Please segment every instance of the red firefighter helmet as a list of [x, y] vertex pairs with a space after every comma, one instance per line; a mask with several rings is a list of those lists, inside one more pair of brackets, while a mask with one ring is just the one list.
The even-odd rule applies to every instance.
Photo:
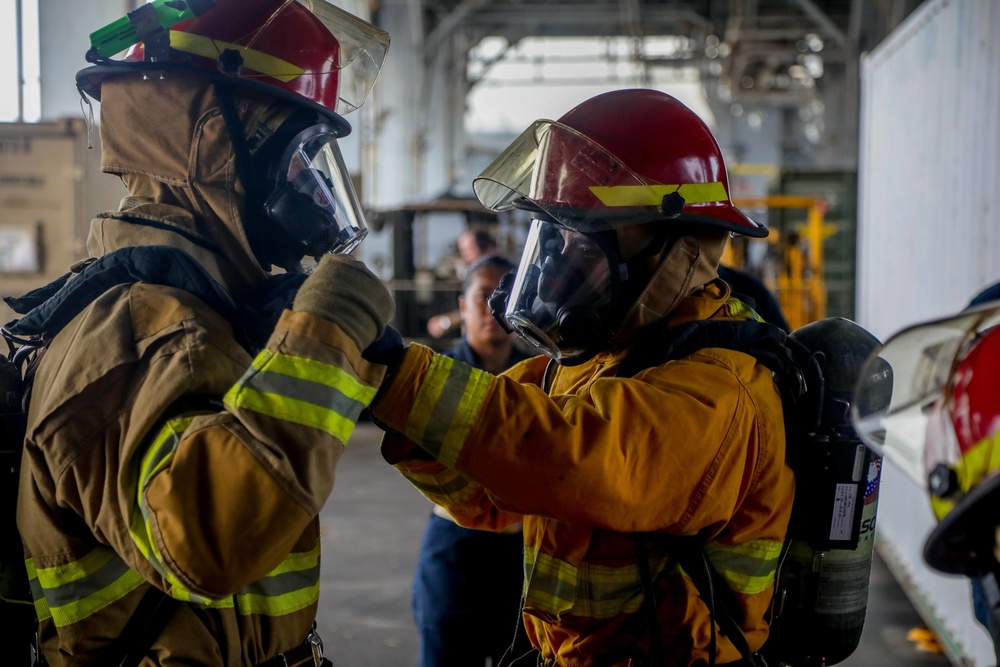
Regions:
[[100, 95], [100, 83], [103, 78], [129, 71], [153, 71], [182, 69], [257, 90], [314, 109], [347, 133], [351, 129], [340, 115], [354, 110], [363, 103], [375, 82], [389, 46], [389, 34], [323, 0], [306, 5], [294, 0], [217, 0], [216, 6], [196, 18], [175, 25], [169, 29], [170, 54], [166, 60], [148, 61], [145, 45], [141, 42], [130, 48], [121, 61], [88, 56], [96, 65], [77, 74], [78, 87], [98, 100]]
[[[925, 542], [924, 557], [928, 564], [940, 571], [974, 576], [989, 568], [984, 567], [994, 556], [995, 528], [1000, 522], [1000, 375], [1000, 302], [993, 302], [952, 317], [914, 326], [892, 337], [878, 355], [893, 368], [893, 395], [890, 405], [874, 414], [853, 415], [866, 442], [881, 450], [927, 490], [938, 523]], [[863, 381], [857, 391], [867, 391]]]
[[728, 178], [722, 153], [708, 126], [697, 115], [673, 97], [657, 90], [629, 89], [605, 93], [585, 101], [554, 122], [541, 120], [533, 124], [473, 182], [478, 197], [485, 206], [498, 211], [517, 207], [542, 211], [562, 225], [586, 232], [666, 219], [715, 226], [752, 237], [766, 237], [767, 228], [753, 221], [731, 203]]

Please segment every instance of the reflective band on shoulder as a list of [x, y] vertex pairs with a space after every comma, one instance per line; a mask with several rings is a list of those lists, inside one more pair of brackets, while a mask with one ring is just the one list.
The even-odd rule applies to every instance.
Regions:
[[406, 426], [405, 435], [416, 442], [447, 466], [454, 466], [481, 406], [492, 378], [490, 374], [440, 355], [435, 355], [418, 392]]
[[243, 59], [244, 65], [248, 68], [287, 83], [302, 75], [305, 71], [296, 65], [261, 51], [195, 34], [177, 31], [170, 31], [170, 46], [176, 50], [216, 60], [224, 50], [230, 49], [238, 51]]
[[747, 319], [758, 322], [764, 322], [763, 318], [752, 308], [747, 304], [735, 297], [729, 297], [724, 305], [731, 317], [735, 317]]
[[113, 550], [99, 546], [79, 560], [60, 566], [36, 570], [30, 558], [26, 561], [31, 579], [32, 592], [36, 599], [35, 607], [40, 619], [51, 617], [57, 627], [63, 627], [79, 621], [119, 600], [146, 582], [141, 575], [127, 566]]
[[764, 592], [774, 583], [775, 575], [783, 543], [779, 541], [765, 540], [756, 540], [738, 545], [724, 545], [713, 541], [705, 546], [706, 555], [713, 566], [722, 576], [734, 591], [747, 595], [754, 595]]
[[672, 185], [659, 184], [610, 186], [590, 186], [590, 190], [606, 207], [655, 206], [661, 205], [664, 196], [677, 192], [683, 197], [686, 204], [695, 204], [728, 201], [728, 194], [722, 182]]
[[226, 394], [224, 401], [227, 406], [244, 409], [321, 430], [347, 444], [362, 411], [374, 398], [377, 389], [364, 384], [339, 367], [310, 359], [263, 350], [255, 359], [252, 367]]

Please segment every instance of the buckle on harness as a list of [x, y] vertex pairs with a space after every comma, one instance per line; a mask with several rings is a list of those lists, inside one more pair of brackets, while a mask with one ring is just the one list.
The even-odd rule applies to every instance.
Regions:
[[332, 663], [324, 658], [324, 652], [323, 643], [316, 630], [316, 622], [303, 642], [291, 650], [278, 654], [263, 663], [258, 663], [257, 667], [332, 667]]
[[323, 641], [316, 631], [316, 623], [315, 621], [312, 628], [306, 639], [306, 643], [310, 646], [315, 667], [323, 667], [324, 651]]

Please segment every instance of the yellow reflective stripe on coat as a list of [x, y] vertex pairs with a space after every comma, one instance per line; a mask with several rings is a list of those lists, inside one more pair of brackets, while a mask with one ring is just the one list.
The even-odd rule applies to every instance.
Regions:
[[[25, 560], [38, 620], [52, 619], [57, 627], [63, 627], [82, 620], [119, 600], [146, 582], [140, 574], [131, 568], [111, 549], [98, 547], [79, 560], [60, 566], [36, 570], [32, 559]], [[177, 596], [177, 589], [171, 591], [172, 596], [204, 607], [219, 608], [236, 608], [241, 615], [283, 616], [315, 604], [319, 596], [320, 548], [318, 544], [312, 551], [289, 554], [278, 567], [234, 596], [213, 602], [189, 594]]]
[[492, 376], [488, 373], [441, 355], [434, 355], [414, 402], [404, 433], [407, 437], [418, 443], [438, 460], [448, 466], [454, 467], [488, 389]]
[[449, 504], [463, 504], [472, 499], [481, 487], [471, 484], [469, 480], [451, 467], [440, 474], [432, 475], [425, 475], [407, 472], [406, 476], [410, 483], [424, 495], [432, 499], [447, 499]]
[[339, 367], [311, 359], [273, 352], [265, 349], [254, 360], [252, 367], [226, 394], [224, 401], [227, 406], [251, 411], [321, 430], [345, 443], [349, 440], [362, 410], [370, 404], [377, 390], [366, 385]]
[[756, 540], [736, 545], [725, 545], [714, 542], [705, 546], [705, 551], [709, 561], [735, 592], [747, 595], [754, 595], [764, 592], [774, 583], [776, 571], [783, 543], [779, 541], [767, 540]]
[[319, 599], [320, 546], [318, 544], [311, 552], [291, 553], [276, 569], [238, 593], [235, 597], [237, 610], [241, 615], [254, 615], [279, 616], [292, 613], [309, 606]]
[[729, 316], [747, 319], [757, 322], [764, 322], [763, 318], [751, 307], [740, 299], [731, 296], [725, 302], [724, 307], [727, 311]]
[[113, 550], [99, 546], [79, 560], [55, 567], [35, 569], [32, 559], [26, 560], [36, 609], [40, 620], [51, 617], [57, 627], [63, 627], [79, 621], [116, 602], [146, 582], [141, 575], [127, 566]]
[[[594, 618], [610, 618], [620, 614], [632, 614], [641, 609], [643, 599], [642, 580], [638, 564], [633, 562], [618, 566], [612, 566], [583, 563], [579, 568], [565, 561], [544, 553], [540, 553], [536, 547], [525, 546], [525, 606], [549, 614], [568, 612], [576, 616]], [[656, 579], [667, 565], [668, 557], [663, 555], [650, 561], [651, 576]]]
[[44, 596], [44, 592], [38, 580], [37, 572], [34, 566], [33, 559], [27, 558], [25, 562], [29, 585], [32, 596], [37, 619], [40, 621], [46, 620], [52, 617], [47, 601]]
[[289, 614], [314, 604], [319, 597], [320, 548], [318, 544], [314, 549], [308, 552], [294, 552], [289, 554], [280, 565], [262, 578], [239, 592], [234, 596], [211, 602], [202, 601], [195, 604], [201, 607], [236, 609], [237, 613], [247, 616], [253, 615], [278, 616]]
[[193, 420], [191, 416], [168, 421], [146, 449], [138, 462], [136, 495], [129, 530], [132, 540], [142, 555], [167, 582], [170, 586], [169, 594], [176, 599], [201, 603], [211, 602], [193, 593], [164, 565], [164, 561], [154, 538], [149, 509], [145, 496], [145, 492], [155, 475], [168, 467], [184, 432]]
[[695, 204], [728, 201], [729, 197], [724, 185], [720, 182], [710, 183], [680, 184], [667, 185], [663, 184], [608, 186], [590, 186], [590, 190], [606, 207], [653, 206], [661, 206], [664, 196], [677, 192], [683, 197], [686, 204]]

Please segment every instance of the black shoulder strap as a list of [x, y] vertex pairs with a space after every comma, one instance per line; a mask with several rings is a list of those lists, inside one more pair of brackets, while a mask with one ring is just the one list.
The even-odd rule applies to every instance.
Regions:
[[814, 429], [819, 423], [822, 411], [822, 397], [825, 390], [822, 371], [823, 355], [809, 350], [779, 327], [770, 323], [740, 320], [702, 320], [670, 328], [653, 325], [641, 334], [621, 364], [616, 375], [620, 377], [631, 377], [644, 370], [686, 357], [702, 349], [721, 348], [738, 351], [754, 357], [774, 374], [785, 407], [786, 426], [793, 426], [798, 431]]
[[642, 370], [686, 357], [702, 349], [711, 348], [724, 348], [749, 354], [782, 378], [795, 376], [797, 363], [789, 351], [789, 339], [785, 332], [775, 325], [763, 322], [739, 320], [700, 320], [675, 327], [667, 328], [653, 325], [642, 333], [620, 366], [617, 376], [629, 378]]

